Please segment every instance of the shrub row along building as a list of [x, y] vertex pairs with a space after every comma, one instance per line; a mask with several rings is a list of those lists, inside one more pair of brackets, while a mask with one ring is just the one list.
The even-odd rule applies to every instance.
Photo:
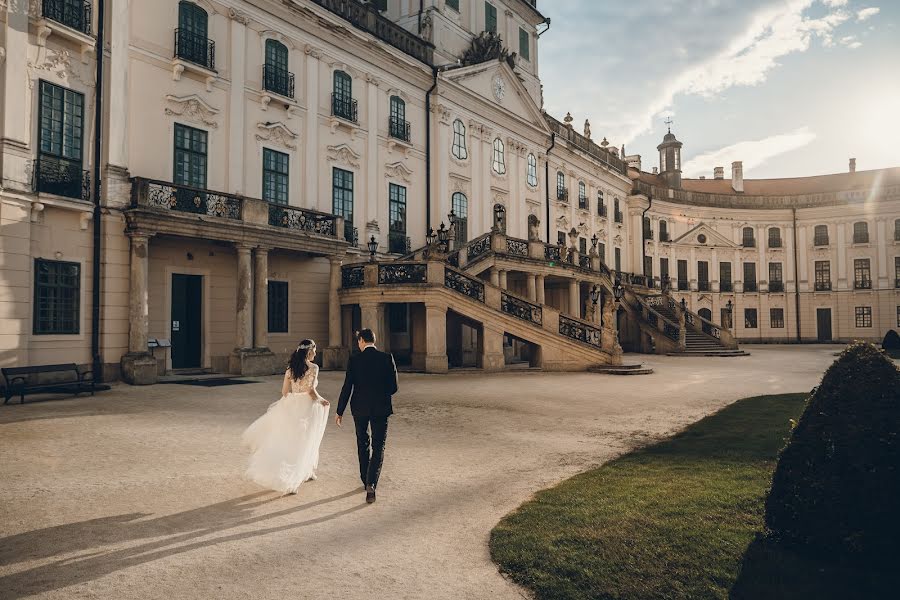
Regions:
[[[575, 130], [570, 115], [560, 121], [543, 112], [537, 34], [550, 26], [534, 0], [445, 0], [361, 2], [357, 0], [131, 0], [0, 1], [2, 91], [0, 221], [0, 363], [13, 366], [71, 361], [101, 369], [104, 378], [148, 384], [167, 371], [201, 369], [237, 373], [274, 373], [303, 336], [318, 339], [327, 368], [342, 366], [356, 326], [372, 326], [399, 360], [432, 372], [463, 365], [497, 369], [521, 361], [552, 370], [618, 363], [624, 350], [715, 353], [736, 349], [737, 343], [879, 339], [900, 320], [900, 168], [778, 180], [744, 180], [740, 162], [708, 179], [681, 178], [681, 143], [669, 132], [659, 147], [659, 168], [644, 172], [639, 158]], [[102, 38], [102, 70], [97, 67], [98, 38]]]

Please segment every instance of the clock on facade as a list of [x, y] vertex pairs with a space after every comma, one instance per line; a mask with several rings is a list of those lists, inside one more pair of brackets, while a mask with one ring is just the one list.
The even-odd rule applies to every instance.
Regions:
[[701, 244], [705, 244], [707, 240], [706, 236], [704, 234], [700, 234], [699, 236], [698, 234], [697, 241]]
[[495, 97], [498, 101], [502, 101], [505, 95], [506, 89], [506, 84], [504, 80], [501, 76], [496, 76], [493, 81], [493, 93]]

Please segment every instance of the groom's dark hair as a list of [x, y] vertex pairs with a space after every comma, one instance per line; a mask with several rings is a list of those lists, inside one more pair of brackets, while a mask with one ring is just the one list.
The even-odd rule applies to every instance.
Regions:
[[374, 332], [370, 329], [362, 329], [357, 332], [356, 336], [358, 340], [361, 340], [368, 344], [374, 344], [376, 340]]

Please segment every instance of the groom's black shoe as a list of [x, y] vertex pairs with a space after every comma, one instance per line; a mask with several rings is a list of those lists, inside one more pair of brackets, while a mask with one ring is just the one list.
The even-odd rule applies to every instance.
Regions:
[[366, 488], [366, 503], [370, 504], [375, 502], [376, 498], [375, 488], [374, 485], [367, 485]]

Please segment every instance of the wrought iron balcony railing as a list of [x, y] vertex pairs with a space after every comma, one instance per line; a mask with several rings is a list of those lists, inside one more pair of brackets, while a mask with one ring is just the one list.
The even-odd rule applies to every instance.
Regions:
[[872, 289], [872, 281], [869, 279], [865, 279], [863, 280], [856, 280], [854, 283], [854, 288], [862, 290], [867, 289]]
[[729, 281], [725, 281], [720, 283], [720, 291], [723, 292], [733, 292], [733, 283]]
[[779, 238], [775, 239], [769, 239], [768, 244], [769, 248], [781, 248], [782, 246], [782, 240]]
[[756, 244], [755, 239], [748, 239], [744, 238], [742, 242], [742, 247], [747, 248], [755, 248]]
[[814, 287], [815, 291], [831, 291], [832, 285], [830, 281], [826, 281], [824, 282], [815, 282]]
[[355, 123], [358, 123], [358, 104], [357, 100], [338, 94], [332, 94], [332, 115], [339, 118]]
[[569, 194], [567, 189], [559, 188], [557, 188], [557, 200], [561, 201], [562, 202], [568, 202], [568, 200]]
[[784, 292], [784, 283], [781, 281], [771, 281], [768, 286], [769, 292], [780, 293]]
[[624, 219], [623, 213], [620, 211], [615, 211], [614, 219], [616, 223], [623, 223]]
[[758, 292], [758, 287], [757, 282], [753, 281], [744, 282], [743, 292]]
[[828, 246], [829, 244], [829, 240], [828, 236], [816, 236], [814, 239], [814, 246]]
[[389, 232], [388, 239], [389, 253], [396, 254], [404, 254], [411, 251], [411, 245], [410, 238], [405, 235], [405, 232]]
[[865, 244], [869, 243], [869, 237], [868, 233], [854, 233], [853, 240], [853, 244]]
[[578, 201], [578, 205], [579, 209], [586, 210], [588, 209], [588, 201], [587, 197], [583, 196], [579, 196]]
[[92, 13], [92, 7], [90, 2], [74, 0], [42, 0], [42, 16], [48, 19], [59, 23], [86, 35], [91, 35]]
[[311, 0], [316, 4], [350, 22], [353, 26], [370, 34], [405, 53], [426, 64], [433, 65], [433, 45], [381, 15], [374, 5], [364, 3], [358, 0]]
[[[269, 204], [269, 226], [278, 227], [315, 233], [332, 237], [336, 236], [335, 225], [335, 216], [323, 213], [277, 204]], [[352, 222], [349, 227], [352, 229]], [[347, 225], [345, 221], [345, 230]]]
[[680, 291], [685, 291], [689, 290], [689, 284], [688, 280], [684, 279], [678, 279], [677, 282], [677, 289]]
[[264, 90], [269, 91], [282, 96], [293, 99], [295, 90], [295, 78], [293, 73], [285, 69], [266, 64], [263, 67], [263, 84]]
[[410, 142], [411, 136], [411, 130], [410, 123], [407, 121], [399, 119], [395, 117], [391, 117], [389, 120], [389, 136], [406, 142]]
[[896, 288], [900, 289], [900, 278], [896, 278], [895, 281], [895, 288]]
[[669, 242], [670, 238], [668, 232], [660, 232], [659, 237], [659, 241], [662, 242]]
[[598, 216], [606, 218], [608, 214], [608, 210], [607, 208], [604, 204], [600, 203], [598, 205]]
[[702, 280], [698, 281], [698, 291], [710, 291], [710, 282], [708, 281], [707, 281]]
[[42, 155], [36, 159], [34, 169], [34, 191], [41, 193], [47, 193], [80, 200], [90, 200], [91, 196], [90, 181], [90, 172], [83, 170], [80, 162], [70, 161], [56, 157]]
[[175, 36], [175, 57], [180, 58], [198, 65], [212, 71], [215, 71], [215, 42], [205, 37], [178, 27], [174, 32]]

